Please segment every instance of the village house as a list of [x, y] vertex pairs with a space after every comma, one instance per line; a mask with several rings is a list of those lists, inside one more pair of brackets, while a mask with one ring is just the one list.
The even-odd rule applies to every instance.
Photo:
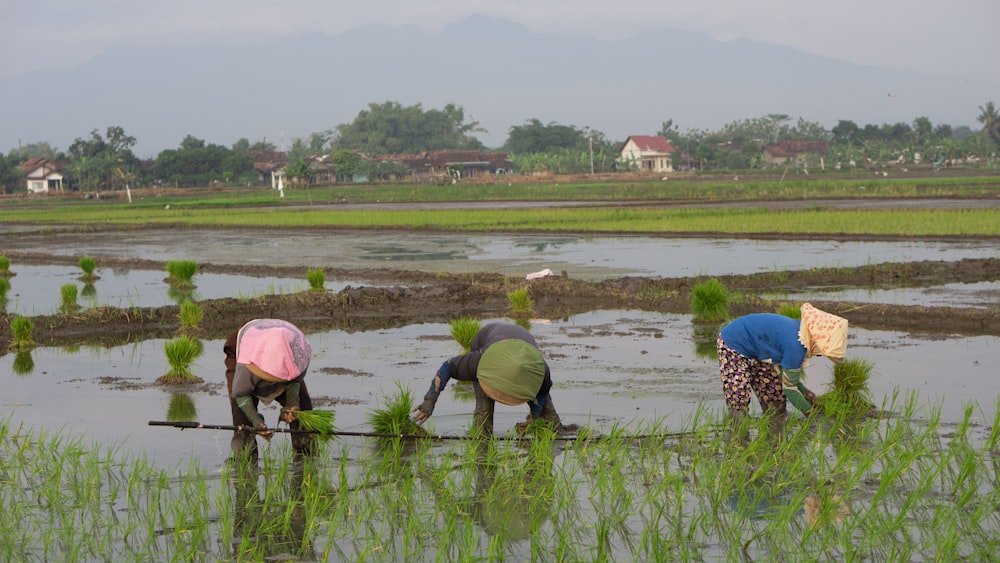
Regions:
[[809, 155], [825, 155], [829, 147], [827, 143], [819, 141], [783, 141], [776, 144], [766, 146], [763, 150], [763, 159], [765, 164], [776, 165], [800, 165], [804, 163]]
[[673, 171], [672, 160], [675, 149], [665, 136], [634, 135], [627, 138], [621, 150], [619, 161], [623, 166], [629, 166], [644, 172], [662, 173]]
[[277, 189], [279, 181], [283, 180], [284, 170], [288, 163], [287, 153], [280, 151], [251, 150], [246, 153], [252, 158], [254, 169], [257, 174], [259, 185], [268, 185], [273, 189]]
[[406, 165], [416, 178], [425, 179], [446, 177], [473, 178], [489, 174], [493, 175], [509, 173], [511, 169], [511, 162], [507, 152], [483, 152], [472, 150], [437, 150], [410, 154], [388, 155], [383, 158]]
[[62, 191], [63, 187], [63, 176], [54, 164], [41, 157], [33, 157], [21, 164], [21, 168], [24, 173], [26, 180], [26, 185], [28, 193], [47, 193], [50, 191]]

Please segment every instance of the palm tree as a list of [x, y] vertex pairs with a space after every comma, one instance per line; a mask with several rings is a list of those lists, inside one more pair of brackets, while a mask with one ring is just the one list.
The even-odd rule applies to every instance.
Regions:
[[981, 113], [977, 120], [983, 124], [983, 132], [1000, 145], [1000, 114], [992, 101], [983, 106], [979, 106]]

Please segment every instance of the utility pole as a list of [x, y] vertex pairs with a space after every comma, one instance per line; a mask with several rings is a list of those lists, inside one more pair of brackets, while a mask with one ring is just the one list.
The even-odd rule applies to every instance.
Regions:
[[593, 139], [592, 135], [588, 137], [589, 141], [590, 163], [590, 174], [592, 175], [594, 174], [594, 170], [593, 147]]

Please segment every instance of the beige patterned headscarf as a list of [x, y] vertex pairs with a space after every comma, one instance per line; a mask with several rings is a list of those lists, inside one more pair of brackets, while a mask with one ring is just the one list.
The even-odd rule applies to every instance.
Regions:
[[799, 333], [799, 341], [807, 350], [807, 358], [816, 355], [825, 356], [835, 362], [843, 361], [846, 355], [848, 320], [843, 318], [820, 310], [805, 302], [801, 307], [801, 319]]

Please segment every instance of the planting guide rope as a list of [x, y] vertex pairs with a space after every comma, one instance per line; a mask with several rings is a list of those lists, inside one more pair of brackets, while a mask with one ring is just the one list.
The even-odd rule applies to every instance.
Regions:
[[[244, 425], [214, 425], [195, 422], [148, 421], [149, 426], [165, 426], [186, 429], [209, 429], [257, 432], [295, 433], [318, 434], [333, 436], [341, 436], [387, 438], [414, 440], [486, 440], [490, 439], [507, 440], [523, 440], [529, 437], [519, 435], [500, 437], [483, 437], [425, 434], [404, 434], [340, 431], [323, 433], [312, 430], [285, 428], [255, 428]], [[617, 437], [630, 440], [662, 438], [675, 438], [695, 435], [697, 432], [677, 432], [671, 433], [636, 435], [621, 435]], [[592, 439], [596, 440], [609, 438], [612, 436], [593, 435], [595, 436], [555, 436], [550, 439], [554, 441], [571, 441]]]

